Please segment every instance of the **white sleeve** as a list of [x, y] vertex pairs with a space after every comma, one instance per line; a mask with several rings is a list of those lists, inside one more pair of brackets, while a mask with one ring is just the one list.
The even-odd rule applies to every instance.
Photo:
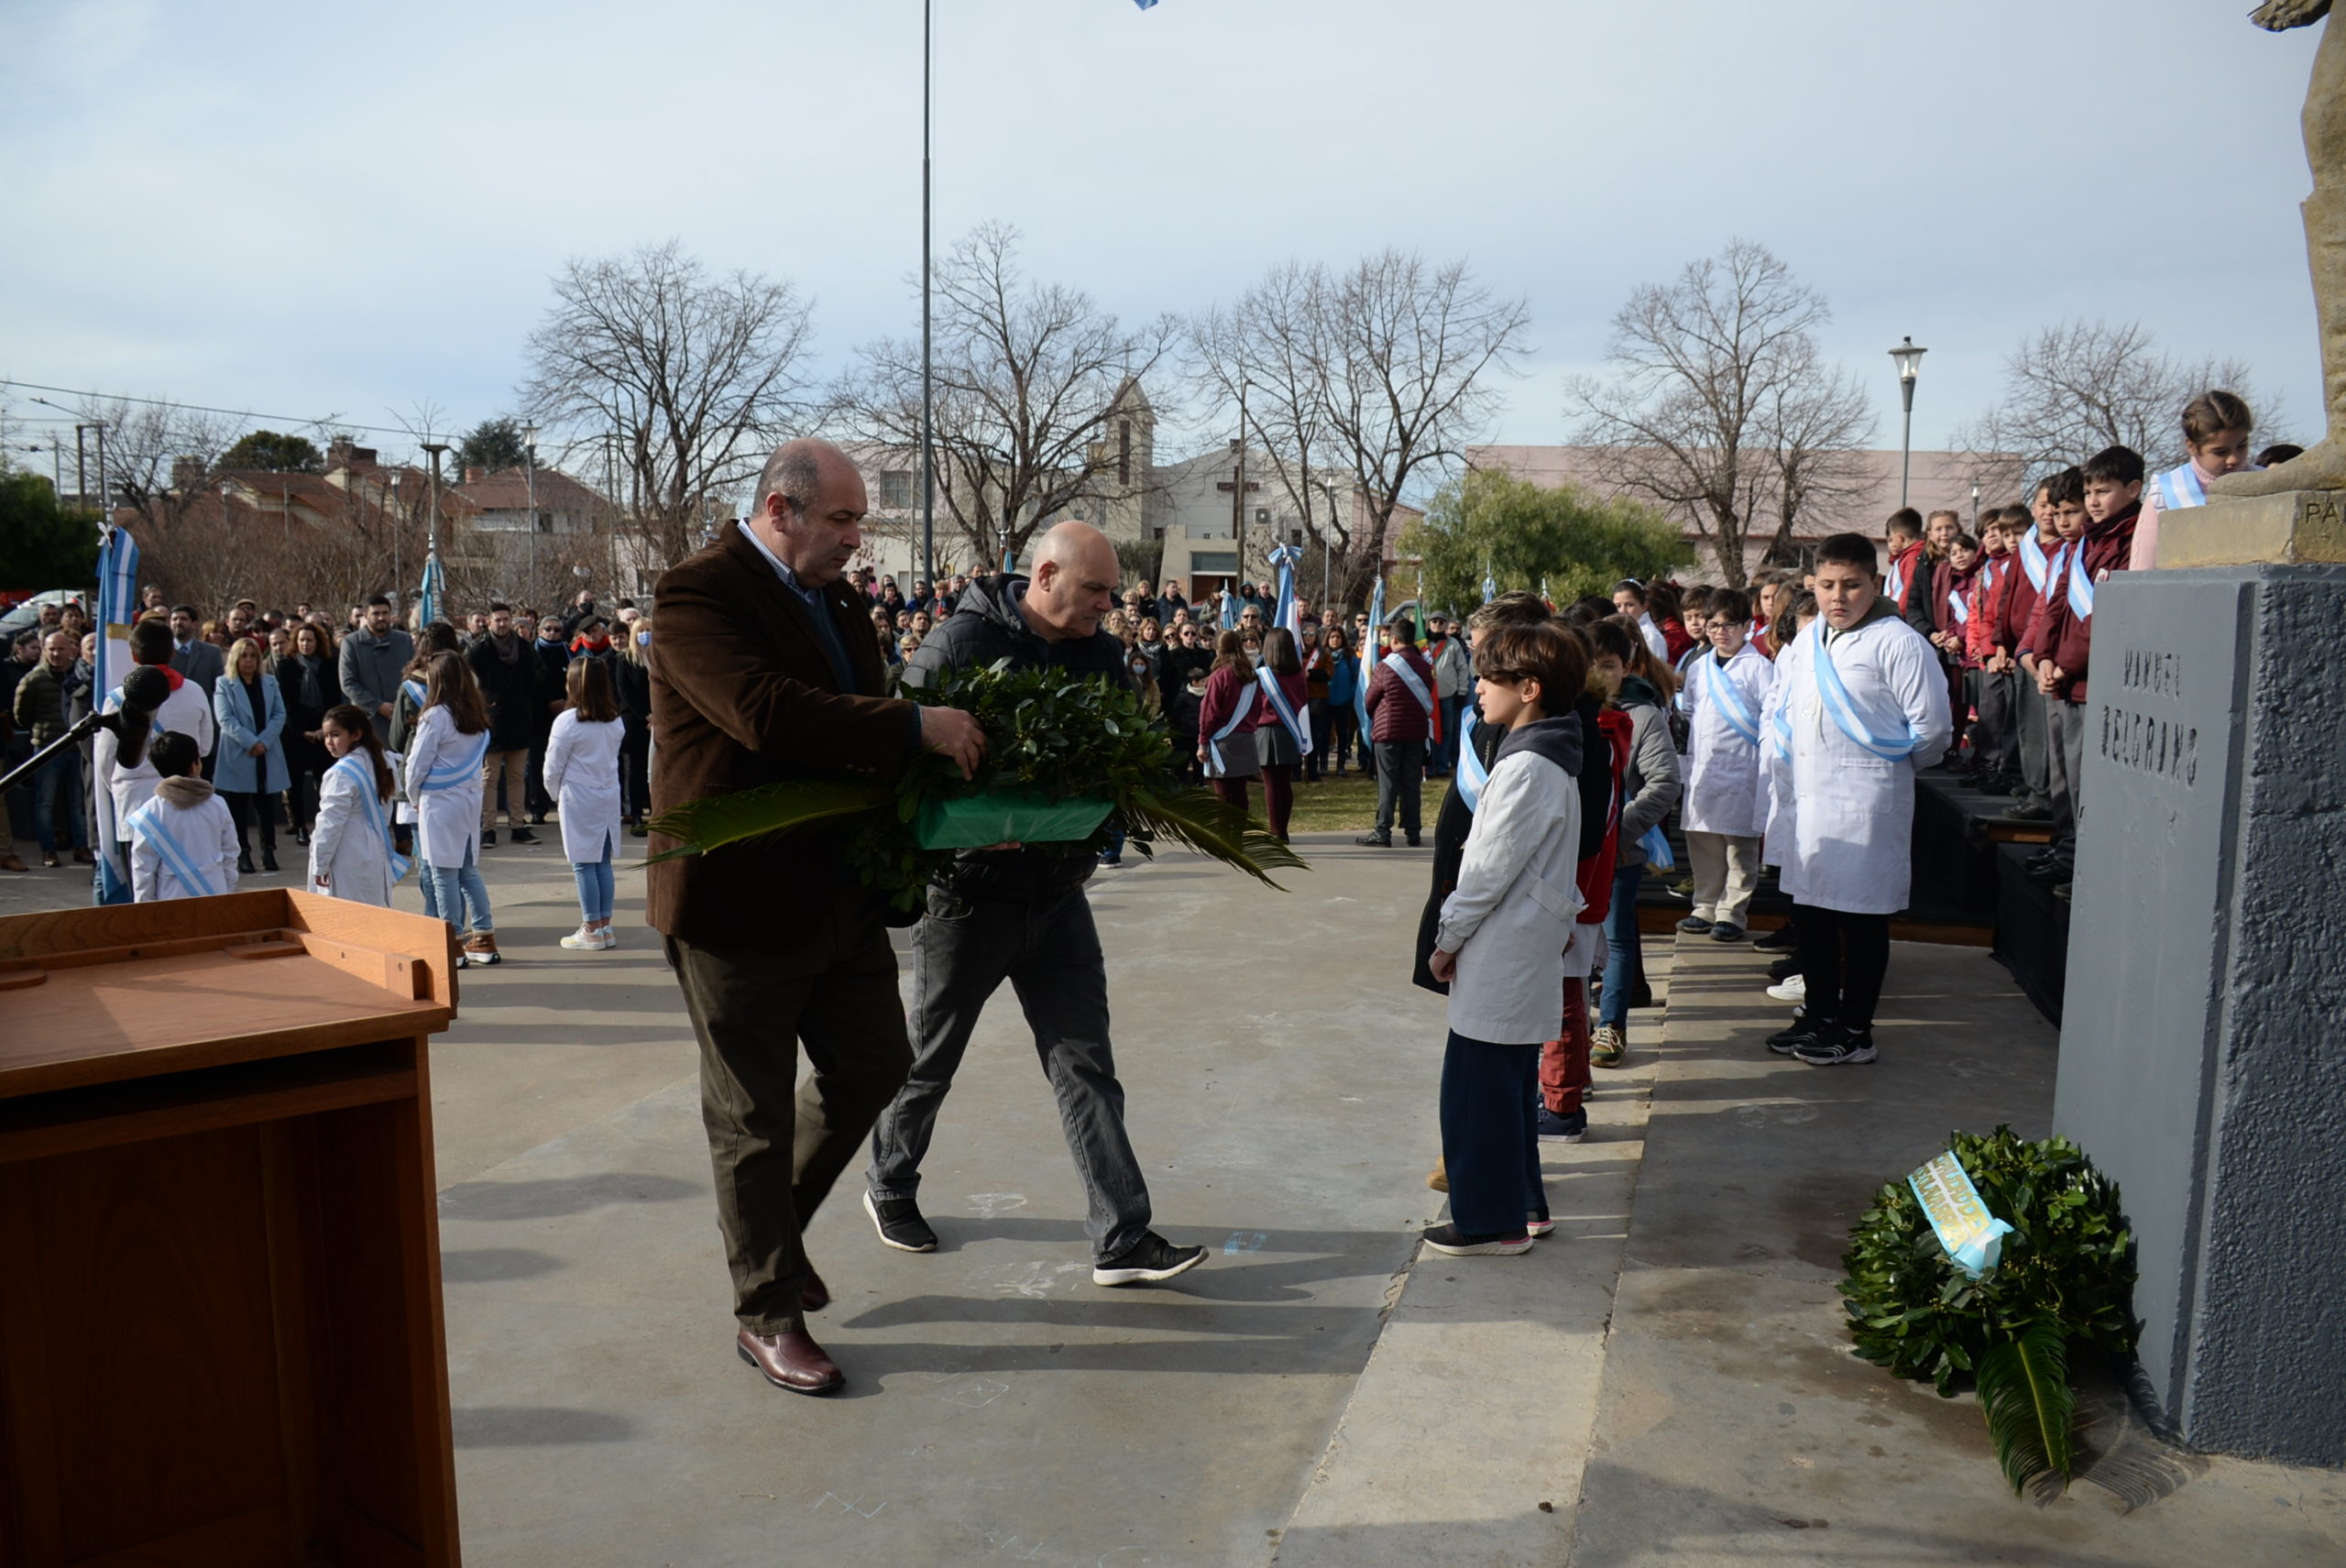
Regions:
[[1920, 740], [1908, 761], [1917, 772], [1933, 764], [1946, 751], [1953, 736], [1950, 696], [1946, 676], [1934, 646], [1910, 628], [1910, 636], [1896, 639], [1884, 662], [1893, 697], [1903, 710], [1910, 731]]
[[220, 808], [214, 817], [218, 825], [220, 861], [226, 892], [234, 892], [237, 883], [238, 872], [237, 865], [241, 850], [231, 815], [216, 795], [214, 799]]
[[156, 852], [144, 842], [134, 838], [130, 852], [130, 866], [135, 903], [150, 903], [158, 901], [159, 894], [158, 882], [160, 864]]
[[425, 778], [436, 762], [443, 725], [439, 716], [441, 709], [427, 710], [419, 719], [410, 738], [404, 762], [407, 798], [420, 808]]
[[328, 768], [322, 782], [316, 818], [312, 828], [312, 852], [315, 864], [329, 872], [341, 838], [354, 817], [355, 793], [346, 775], [336, 767]]
[[552, 729], [542, 765], [542, 778], [546, 795], [559, 803], [563, 780], [567, 771], [578, 725], [573, 710], [567, 710], [558, 716]]

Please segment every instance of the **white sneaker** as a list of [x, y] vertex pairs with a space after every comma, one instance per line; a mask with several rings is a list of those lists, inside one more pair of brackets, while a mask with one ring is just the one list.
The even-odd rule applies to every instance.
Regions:
[[590, 932], [584, 925], [573, 933], [561, 938], [559, 944], [563, 948], [576, 950], [595, 950], [605, 945], [597, 939], [598, 933]]
[[1780, 982], [1770, 985], [1766, 990], [1766, 995], [1781, 1002], [1801, 1003], [1805, 999], [1805, 975], [1795, 974]]
[[593, 938], [592, 946], [597, 950], [607, 950], [614, 948], [618, 945], [615, 928], [607, 927], [592, 934]]

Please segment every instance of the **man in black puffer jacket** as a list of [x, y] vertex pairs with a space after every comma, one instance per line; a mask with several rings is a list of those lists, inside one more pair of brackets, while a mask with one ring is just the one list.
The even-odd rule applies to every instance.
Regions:
[[[914, 931], [913, 1065], [909, 1080], [874, 1127], [866, 1206], [882, 1243], [904, 1252], [932, 1252], [937, 1240], [916, 1206], [919, 1170], [942, 1105], [985, 1003], [1008, 979], [1026, 1013], [1091, 1207], [1087, 1223], [1097, 1285], [1123, 1285], [1167, 1280], [1202, 1261], [1203, 1247], [1176, 1247], [1153, 1232], [1146, 1183], [1127, 1138], [1111, 1046], [1103, 956], [1083, 887], [1096, 861], [1080, 844], [965, 851], [929, 888], [927, 911]], [[1111, 541], [1089, 523], [1069, 521], [1044, 535], [1029, 579], [1005, 574], [971, 583], [950, 615], [907, 661], [902, 679], [917, 687], [949, 669], [1010, 660], [1014, 668], [1048, 668], [1129, 683], [1121, 641], [1099, 626], [1114, 602], [1120, 570]]]

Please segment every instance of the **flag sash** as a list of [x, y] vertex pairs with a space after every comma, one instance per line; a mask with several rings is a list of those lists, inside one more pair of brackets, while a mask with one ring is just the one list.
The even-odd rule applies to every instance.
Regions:
[[1476, 810], [1490, 771], [1482, 761], [1474, 743], [1480, 722], [1476, 709], [1471, 705], [1462, 714], [1459, 734], [1460, 747], [1459, 762], [1455, 776], [1457, 791], [1470, 811]]
[[1812, 657], [1821, 704], [1841, 731], [1858, 747], [1887, 762], [1909, 758], [1920, 744], [1920, 737], [1909, 730], [1902, 741], [1887, 740], [1872, 735], [1859, 720], [1824, 638], [1825, 624], [1821, 620], [1814, 625], [1817, 641]]
[[1302, 753], [1308, 757], [1312, 750], [1308, 711], [1299, 715], [1285, 694], [1277, 675], [1266, 666], [1257, 672], [1257, 685], [1274, 713], [1294, 739]]
[[1727, 724], [1745, 743], [1757, 747], [1760, 739], [1759, 720], [1747, 696], [1715, 657], [1705, 657], [1702, 663], [1705, 696], [1716, 704]]
[[1252, 705], [1245, 695], [1247, 687], [1241, 685], [1241, 695], [1233, 704], [1232, 713], [1218, 730], [1209, 737], [1207, 743], [1215, 776], [1227, 776], [1227, 765], [1222, 748], [1222, 742], [1230, 737], [1248, 715]]
[[2082, 539], [2073, 550], [2069, 557], [2066, 576], [2066, 593], [2071, 610], [2080, 620], [2090, 618], [2094, 609], [2095, 587], [2084, 561], [2085, 551]]
[[197, 890], [199, 897], [215, 895], [225, 892], [211, 875], [200, 869], [190, 852], [161, 818], [162, 812], [174, 809], [159, 798], [152, 798], [131, 816], [128, 826], [134, 839], [152, 848], [182, 884]]
[[370, 828], [382, 842], [394, 884], [403, 880], [411, 868], [411, 861], [397, 852], [395, 838], [381, 802], [376, 792], [376, 780], [371, 764], [361, 753], [354, 751], [338, 760], [330, 771], [347, 773], [356, 781]]
[[2023, 536], [2020, 547], [2022, 564], [2035, 592], [2041, 597], [2045, 589], [2053, 565], [2033, 532]]
[[469, 781], [476, 782], [479, 780], [491, 737], [490, 732], [484, 729], [477, 738], [467, 758], [455, 761], [437, 762], [426, 773], [421, 787], [424, 793], [437, 793], [460, 788]]

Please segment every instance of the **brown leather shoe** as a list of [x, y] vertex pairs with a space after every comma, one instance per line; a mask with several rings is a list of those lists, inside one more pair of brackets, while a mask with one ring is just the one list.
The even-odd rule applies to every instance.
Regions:
[[752, 1365], [773, 1386], [802, 1394], [817, 1395], [834, 1391], [845, 1384], [842, 1373], [805, 1330], [759, 1336], [743, 1328], [737, 1335], [737, 1351], [741, 1359]]
[[17, 872], [23, 872], [28, 870], [23, 861], [12, 853], [0, 853], [0, 871]]
[[818, 1312], [831, 1304], [832, 1297], [819, 1276], [811, 1272], [802, 1285], [800, 1294], [800, 1308], [803, 1312]]

